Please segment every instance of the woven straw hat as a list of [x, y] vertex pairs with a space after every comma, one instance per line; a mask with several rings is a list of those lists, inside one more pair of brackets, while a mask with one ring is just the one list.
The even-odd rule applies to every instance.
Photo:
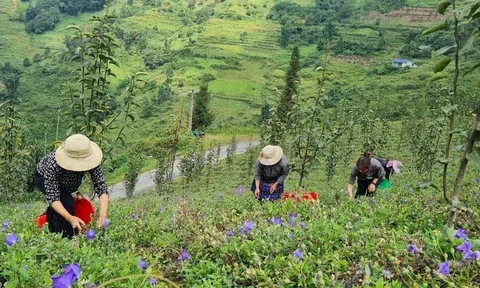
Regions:
[[88, 171], [100, 165], [103, 158], [103, 153], [98, 145], [87, 137], [81, 134], [76, 134], [67, 138], [63, 144], [56, 150], [55, 158], [58, 165], [63, 168], [70, 171]]
[[283, 155], [283, 151], [281, 147], [277, 146], [268, 145], [263, 148], [259, 158], [260, 163], [266, 166], [271, 166], [276, 164], [282, 159]]

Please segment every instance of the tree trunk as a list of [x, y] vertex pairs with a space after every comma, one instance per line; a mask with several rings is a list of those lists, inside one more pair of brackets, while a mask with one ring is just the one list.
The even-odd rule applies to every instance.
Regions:
[[188, 130], [189, 132], [193, 131], [193, 126], [192, 128], [193, 122], [193, 118], [194, 100], [195, 92], [192, 92], [191, 97], [190, 110], [189, 115]]
[[477, 133], [480, 132], [480, 112], [476, 114], [474, 125], [473, 129], [470, 135], [467, 146], [460, 164], [455, 183], [450, 206], [450, 211], [449, 224], [453, 225], [456, 219], [457, 210], [459, 203], [459, 199], [463, 182], [463, 180], [469, 160], [468, 161], [468, 156], [472, 153], [475, 143], [477, 139]]

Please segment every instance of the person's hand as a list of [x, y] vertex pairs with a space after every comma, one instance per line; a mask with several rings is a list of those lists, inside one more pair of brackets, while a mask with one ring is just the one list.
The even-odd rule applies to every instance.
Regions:
[[260, 196], [260, 189], [258, 188], [256, 188], [254, 193], [256, 198], [259, 198]]
[[278, 184], [279, 183], [275, 183], [271, 185], [270, 188], [270, 192], [271, 194], [275, 192], [277, 188]]
[[105, 219], [106, 219], [108, 218], [104, 215], [100, 215], [98, 219], [97, 226], [98, 230], [99, 229], [103, 228]]
[[371, 193], [375, 192], [376, 191], [376, 187], [375, 184], [371, 183], [368, 187], [368, 191]]
[[82, 231], [85, 227], [86, 226], [83, 220], [75, 216], [72, 216], [68, 219], [67, 219], [70, 224], [71, 224], [73, 229], [79, 229], [77, 230]]

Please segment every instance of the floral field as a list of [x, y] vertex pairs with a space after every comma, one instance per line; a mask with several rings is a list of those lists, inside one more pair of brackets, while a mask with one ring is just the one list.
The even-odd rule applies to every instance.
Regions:
[[[2, 224], [0, 254], [0, 282], [5, 287], [53, 287], [109, 287], [395, 287], [480, 287], [480, 237], [478, 209], [480, 184], [471, 176], [464, 187], [464, 202], [469, 208], [464, 211], [455, 227], [446, 227], [447, 206], [442, 201], [442, 195], [432, 188], [419, 187], [408, 171], [393, 177], [391, 190], [378, 191], [375, 198], [364, 197], [359, 202], [347, 200], [344, 190], [347, 174], [334, 178], [332, 189], [319, 188], [322, 177], [313, 174], [308, 185], [320, 195], [316, 203], [285, 201], [260, 205], [249, 190], [248, 181], [240, 177], [238, 171], [221, 167], [215, 171], [208, 189], [203, 181], [188, 184], [176, 183], [175, 193], [160, 197], [153, 193], [146, 193], [131, 199], [110, 202], [109, 223], [100, 231], [93, 225], [77, 237], [70, 241], [39, 229], [32, 220], [45, 209], [44, 203], [14, 204], [2, 207], [0, 214]], [[293, 184], [295, 176], [288, 179]]]

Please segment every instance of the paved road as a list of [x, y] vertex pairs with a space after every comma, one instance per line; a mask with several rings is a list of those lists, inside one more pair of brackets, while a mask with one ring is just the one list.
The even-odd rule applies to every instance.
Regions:
[[[137, 194], [155, 188], [155, 184], [153, 180], [155, 170], [153, 170], [148, 172], [141, 174], [138, 179], [134, 194]], [[110, 187], [110, 199], [117, 199], [126, 197], [126, 190], [123, 181]], [[239, 142], [237, 145], [236, 154], [241, 154], [245, 152], [248, 148], [250, 142]], [[178, 158], [175, 162], [174, 171], [174, 177], [180, 176], [179, 165], [180, 160]], [[221, 146], [220, 160], [226, 158], [228, 145]], [[252, 145], [256, 146], [261, 142], [257, 140], [256, 141], [252, 141]]]

